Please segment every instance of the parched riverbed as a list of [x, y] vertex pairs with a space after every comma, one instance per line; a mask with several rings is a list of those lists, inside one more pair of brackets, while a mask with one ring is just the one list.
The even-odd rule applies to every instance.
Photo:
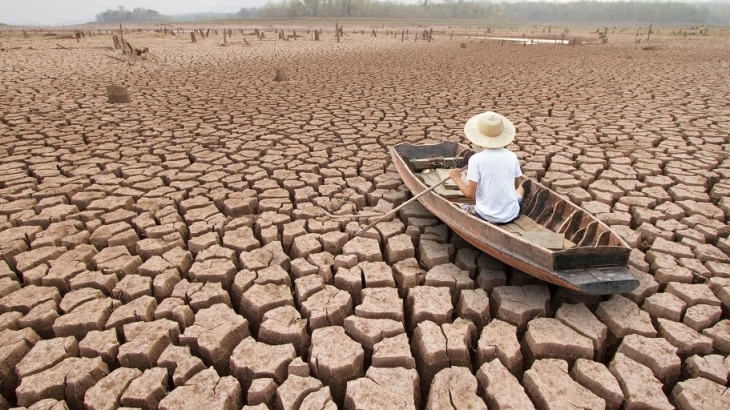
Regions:
[[[571, 28], [565, 39], [579, 45], [538, 44], [526, 46], [465, 37], [484, 35], [477, 29], [436, 28], [433, 41], [414, 41], [415, 26], [408, 35], [362, 24], [365, 35], [349, 26], [338, 44], [329, 25], [318, 42], [303, 23], [288, 42], [267, 30], [263, 41], [236, 29], [224, 45], [221, 25], [193, 44], [189, 33], [170, 35], [132, 30], [124, 35], [134, 48], [149, 47], [149, 57], [130, 59], [111, 49], [111, 34], [97, 33], [81, 40], [3, 31], [0, 71], [0, 409], [15, 406], [78, 410], [126, 407], [149, 409], [463, 409], [470, 408], [711, 409], [730, 408], [727, 386], [730, 369], [730, 201], [730, 74], [729, 37], [720, 29], [708, 36], [671, 36], [667, 29], [636, 45], [633, 30], [609, 34], [609, 43], [601, 45], [594, 28]], [[475, 250], [419, 205], [408, 207], [361, 238], [351, 236], [369, 221], [328, 218], [323, 213], [387, 212], [410, 197], [390, 161], [388, 149], [397, 142], [462, 141], [465, 120], [489, 109], [508, 116], [518, 128], [513, 145], [524, 173], [560, 192], [608, 224], [634, 248], [629, 263], [641, 286], [629, 294], [590, 298], [550, 286]], [[131, 103], [109, 104], [105, 90], [111, 83], [127, 88]], [[495, 37], [532, 36], [528, 31], [496, 30]], [[273, 82], [277, 68], [284, 68], [290, 81]]]

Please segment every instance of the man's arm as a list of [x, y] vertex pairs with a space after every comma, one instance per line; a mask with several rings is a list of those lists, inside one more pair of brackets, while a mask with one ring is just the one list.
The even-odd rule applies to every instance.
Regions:
[[461, 169], [454, 169], [449, 172], [449, 175], [451, 178], [457, 185], [464, 196], [470, 199], [474, 199], [477, 187], [477, 182], [471, 181], [470, 180], [467, 186], [463, 181], [461, 177]]

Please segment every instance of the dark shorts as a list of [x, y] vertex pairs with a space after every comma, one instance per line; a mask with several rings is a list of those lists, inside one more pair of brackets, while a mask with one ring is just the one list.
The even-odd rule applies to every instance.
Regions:
[[[482, 219], [495, 224], [500, 225], [509, 223], [513, 222], [516, 218], [510, 221], [502, 223], [497, 223], [489, 221], [486, 219], [476, 211], [475, 205], [471, 204], [459, 204], [460, 207], [468, 213], [476, 216]], [[522, 214], [524, 199], [520, 195], [518, 198], [519, 210], [518, 217]]]

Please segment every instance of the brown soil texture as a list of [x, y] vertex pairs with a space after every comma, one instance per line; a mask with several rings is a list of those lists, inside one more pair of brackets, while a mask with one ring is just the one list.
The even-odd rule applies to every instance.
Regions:
[[[255, 37], [253, 27], [233, 26], [224, 43], [222, 23], [198, 33], [193, 44], [189, 31], [153, 32], [151, 25], [125, 30], [124, 37], [141, 55], [127, 56], [112, 48], [112, 27], [86, 27], [83, 39], [44, 35], [49, 30], [1, 31], [0, 62], [0, 407], [99, 409], [130, 407], [146, 409], [338, 409], [582, 408], [671, 409], [730, 408], [726, 387], [730, 370], [730, 141], [730, 69], [728, 32], [719, 29], [706, 36], [676, 36], [666, 27], [639, 43], [633, 30], [608, 30], [609, 43], [601, 45], [593, 27], [571, 27], [564, 39], [580, 39], [577, 45], [505, 43], [483, 39], [484, 28], [434, 27], [432, 41], [414, 38], [425, 29], [359, 22], [345, 28], [339, 42], [328, 22], [319, 42], [312, 31], [326, 26], [312, 21], [287, 25], [283, 38], [268, 25]], [[358, 239], [352, 235], [373, 219], [331, 219], [322, 212], [368, 214], [397, 207], [410, 197], [389, 159], [389, 148], [400, 142], [466, 141], [462, 131], [467, 118], [489, 109], [508, 116], [518, 128], [513, 145], [524, 173], [572, 199], [616, 230], [634, 249], [629, 263], [641, 286], [629, 294], [589, 298], [540, 282], [473, 249], [420, 205], [412, 205]], [[532, 28], [501, 29], [489, 35], [517, 37], [546, 36]]]

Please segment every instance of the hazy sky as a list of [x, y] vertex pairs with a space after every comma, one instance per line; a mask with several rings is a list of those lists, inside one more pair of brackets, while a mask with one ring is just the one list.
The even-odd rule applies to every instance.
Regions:
[[258, 6], [265, 4], [267, 0], [0, 0], [0, 23], [19, 25], [25, 24], [48, 25], [73, 24], [88, 22], [95, 20], [95, 15], [100, 12], [121, 5], [130, 10], [136, 7], [153, 9], [163, 14], [180, 14], [206, 12], [235, 12], [244, 7]]

